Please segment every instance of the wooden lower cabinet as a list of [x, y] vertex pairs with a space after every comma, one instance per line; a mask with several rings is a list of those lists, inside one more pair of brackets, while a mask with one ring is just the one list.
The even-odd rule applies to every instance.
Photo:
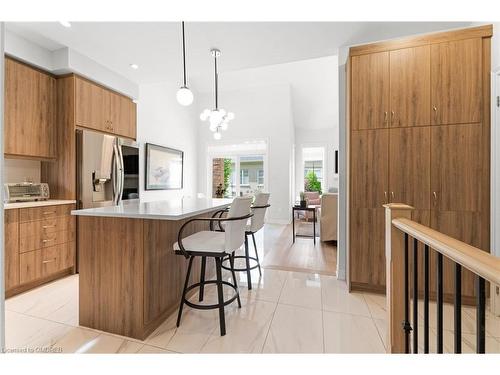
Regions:
[[19, 210], [16, 209], [12, 210], [4, 210], [4, 223], [5, 227], [4, 232], [5, 236], [5, 240], [4, 244], [5, 248], [5, 289], [8, 290], [13, 288], [19, 285]]
[[8, 297], [27, 290], [44, 283], [55, 279], [65, 274], [74, 273], [76, 243], [75, 239], [76, 233], [75, 218], [69, 214], [74, 205], [47, 206], [41, 207], [17, 209], [10, 209], [5, 211], [5, 226], [6, 240], [5, 244], [6, 256], [6, 296]]
[[350, 215], [350, 270], [350, 281], [351, 289], [361, 289], [367, 291], [381, 292], [385, 291], [385, 209], [381, 208], [373, 209], [356, 208], [351, 210]]

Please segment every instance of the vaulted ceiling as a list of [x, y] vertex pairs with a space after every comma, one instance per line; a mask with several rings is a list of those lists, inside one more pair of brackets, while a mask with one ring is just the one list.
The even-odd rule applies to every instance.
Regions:
[[[186, 22], [187, 61], [188, 75], [196, 81], [196, 76], [204, 76], [212, 74], [212, 62], [209, 51], [213, 46], [221, 49], [220, 71], [222, 72], [295, 61], [338, 54], [338, 47], [407, 35], [466, 26], [470, 23], [430, 22], [268, 22]], [[51, 51], [64, 47], [69, 47], [85, 55], [137, 84], [153, 83], [169, 81], [179, 81], [181, 77], [181, 45], [180, 23], [170, 22], [73, 22], [69, 29], [56, 22], [12, 22], [7, 24], [8, 30]], [[130, 64], [138, 64], [139, 70], [131, 69]]]

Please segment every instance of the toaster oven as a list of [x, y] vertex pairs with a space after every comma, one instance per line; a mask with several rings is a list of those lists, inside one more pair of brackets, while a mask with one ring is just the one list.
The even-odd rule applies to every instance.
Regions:
[[4, 200], [6, 203], [19, 202], [33, 201], [48, 200], [50, 195], [49, 192], [49, 187], [47, 183], [5, 183], [4, 186]]

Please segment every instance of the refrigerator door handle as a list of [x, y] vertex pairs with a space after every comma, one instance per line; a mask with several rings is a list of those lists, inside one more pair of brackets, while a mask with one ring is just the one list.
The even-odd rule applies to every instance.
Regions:
[[120, 169], [120, 156], [118, 150], [117, 144], [113, 145], [113, 171], [112, 175], [113, 197], [113, 204], [116, 205], [118, 204], [120, 197], [120, 181], [119, 177]]
[[119, 196], [117, 203], [119, 203], [122, 199], [124, 187], [124, 172], [125, 174], [124, 166], [124, 162], [123, 157], [122, 148], [121, 144], [117, 146], [119, 157], [119, 163], [120, 163], [118, 179], [119, 178], [119, 191], [118, 198]]

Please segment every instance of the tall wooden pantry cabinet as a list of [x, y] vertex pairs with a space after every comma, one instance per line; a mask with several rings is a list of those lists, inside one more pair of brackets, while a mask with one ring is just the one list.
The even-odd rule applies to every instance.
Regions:
[[[348, 68], [349, 182], [349, 285], [351, 290], [385, 292], [385, 220], [383, 204], [391, 202], [405, 203], [415, 207], [412, 219], [489, 252], [490, 120], [490, 42], [493, 27], [488, 25], [354, 47], [350, 49]], [[464, 270], [462, 284], [464, 304], [472, 300], [474, 293], [472, 274]], [[444, 285], [445, 299], [451, 299], [453, 294], [453, 272], [451, 264], [445, 264]], [[435, 274], [433, 267], [434, 263], [431, 257], [431, 276]]]

